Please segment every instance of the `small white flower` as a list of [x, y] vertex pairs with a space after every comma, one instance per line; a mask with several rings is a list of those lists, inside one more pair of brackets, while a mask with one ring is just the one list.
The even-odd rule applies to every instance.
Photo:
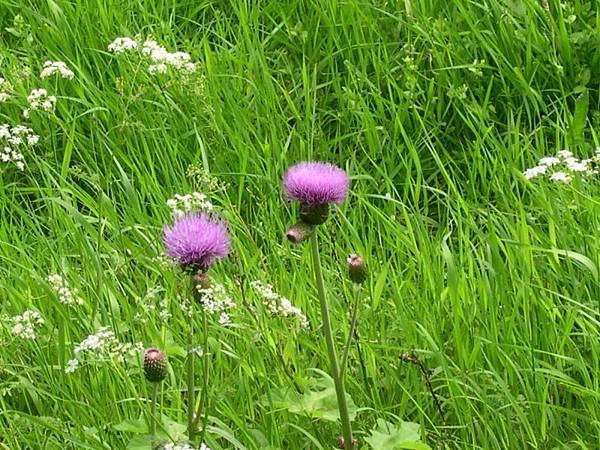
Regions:
[[223, 312], [220, 314], [219, 321], [218, 319], [219, 324], [224, 325], [230, 324], [231, 322], [230, 316], [225, 312]]
[[550, 178], [550, 180], [557, 182], [568, 183], [572, 180], [571, 176], [564, 172], [555, 172]]
[[27, 138], [27, 144], [31, 146], [36, 145], [39, 141], [39, 136], [37, 135], [29, 135]]
[[199, 212], [209, 212], [213, 210], [213, 206], [204, 193], [195, 192], [194, 193], [185, 195], [175, 194], [173, 198], [167, 200], [167, 206], [171, 209], [174, 216], [178, 217], [190, 212], [198, 211]]
[[[48, 96], [48, 93], [46, 89], [41, 88], [32, 90], [27, 99], [30, 105], [30, 109], [34, 110], [39, 109], [46, 111], [51, 111], [54, 107], [57, 100], [55, 96]], [[27, 110], [27, 115], [29, 114], [29, 110]], [[25, 110], [23, 114], [25, 115]]]
[[555, 157], [544, 157], [540, 159], [538, 164], [541, 166], [548, 166], [550, 167], [558, 164], [562, 161], [559, 158]]
[[561, 151], [557, 152], [557, 156], [562, 159], [566, 159], [572, 157], [573, 157], [573, 153], [571, 151], [564, 149], [566, 150], [559, 150]]
[[525, 178], [528, 179], [532, 179], [544, 174], [545, 174], [548, 166], [542, 165], [540, 166], [536, 166], [532, 168], [527, 169], [524, 173]]
[[166, 51], [163, 47], [159, 45], [156, 41], [152, 40], [146, 40], [143, 44], [142, 50], [142, 54], [145, 55], [150, 55], [155, 51]]
[[42, 78], [46, 78], [51, 76], [55, 74], [59, 74], [63, 78], [70, 79], [74, 79], [74, 72], [68, 68], [68, 66], [62, 61], [46, 61], [43, 66], [40, 76]]
[[90, 335], [74, 347], [74, 353], [77, 359], [88, 357], [95, 361], [100, 362], [110, 361], [115, 362], [123, 362], [127, 356], [134, 356], [143, 350], [143, 343], [123, 343], [119, 342], [114, 333], [109, 327], [102, 327], [94, 334]]
[[120, 37], [111, 42], [108, 46], [108, 50], [116, 54], [119, 54], [131, 50], [138, 48], [138, 43], [134, 40], [128, 37]]
[[24, 156], [18, 149], [24, 145], [31, 146], [36, 144], [39, 139], [39, 136], [35, 135], [31, 129], [22, 125], [18, 125], [11, 128], [8, 124], [2, 124], [0, 127], [0, 140], [5, 140], [9, 145], [0, 146], [0, 161], [7, 163], [13, 162], [17, 168], [22, 171], [25, 169]]
[[565, 161], [566, 165], [568, 169], [574, 172], [587, 172], [589, 168], [587, 164], [574, 158]]
[[198, 289], [200, 296], [199, 302], [208, 313], [223, 313], [235, 307], [234, 303], [227, 293], [223, 285], [217, 283], [206, 289]]
[[149, 66], [148, 68], [148, 72], [153, 75], [158, 74], [164, 74], [166, 73], [168, 69], [167, 65], [163, 63], [158, 63], [160, 64], [154, 64]]
[[76, 371], [79, 367], [79, 360], [75, 358], [68, 361], [66, 366], [65, 369], [65, 373], [72, 373]]
[[44, 321], [39, 312], [35, 310], [26, 310], [20, 315], [15, 316], [9, 319], [12, 323], [11, 333], [16, 337], [29, 340], [35, 340], [36, 338], [35, 328], [40, 325], [44, 325]]
[[67, 282], [64, 278], [57, 274], [50, 274], [47, 278], [54, 291], [56, 292], [59, 298], [60, 303], [70, 306], [71, 305], [83, 305], [83, 299], [77, 295], [77, 291], [70, 288]]
[[263, 297], [263, 303], [270, 313], [277, 316], [288, 317], [294, 317], [299, 321], [302, 328], [308, 328], [308, 321], [305, 315], [300, 308], [294, 306], [290, 301], [290, 300], [274, 291], [271, 285], [263, 283], [260, 281], [254, 281], [250, 283], [252, 287], [257, 293]]

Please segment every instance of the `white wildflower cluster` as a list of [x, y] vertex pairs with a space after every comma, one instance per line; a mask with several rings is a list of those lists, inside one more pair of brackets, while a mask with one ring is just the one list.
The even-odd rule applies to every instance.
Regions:
[[0, 103], [3, 103], [7, 101], [10, 97], [10, 85], [4, 78], [0, 77]]
[[11, 332], [15, 337], [24, 339], [33, 340], [37, 339], [35, 331], [36, 327], [44, 324], [44, 320], [38, 311], [34, 310], [26, 310], [21, 315], [17, 315], [7, 319], [11, 324]]
[[57, 74], [66, 79], [74, 79], [74, 73], [64, 62], [60, 61], [45, 61], [40, 75], [42, 79], [43, 78], [47, 78]]
[[[186, 443], [180, 444], [168, 443], [161, 446], [162, 450], [195, 450], [195, 448], [190, 445]], [[199, 450], [211, 450], [206, 444], [202, 443]]]
[[563, 183], [569, 183], [575, 175], [588, 176], [593, 175], [598, 173], [597, 165], [600, 164], [600, 148], [597, 148], [594, 157], [587, 159], [579, 159], [574, 157], [572, 152], [568, 150], [562, 150], [557, 152], [556, 156], [547, 156], [542, 158], [538, 161], [538, 165], [527, 169], [524, 173], [525, 179], [533, 179], [542, 176], [548, 176], [551, 181]]
[[7, 124], [2, 124], [0, 127], [0, 161], [7, 163], [14, 163], [17, 168], [22, 171], [25, 167], [24, 160], [24, 156], [22, 153], [23, 148], [27, 148], [36, 145], [39, 141], [39, 136], [34, 133], [32, 129], [22, 125], [18, 125], [13, 127]]
[[136, 313], [134, 319], [142, 323], [147, 323], [148, 319], [148, 315], [158, 311], [158, 316], [161, 321], [167, 321], [172, 316], [169, 310], [169, 301], [165, 298], [159, 298], [159, 294], [161, 293], [162, 289], [158, 287], [148, 288], [144, 297], [138, 299], [141, 307], [141, 311]]
[[170, 68], [179, 71], [190, 73], [196, 71], [196, 64], [192, 62], [190, 54], [178, 51], [174, 52], [170, 52], [164, 47], [153, 40], [146, 40], [141, 44], [131, 38], [125, 37], [115, 39], [108, 47], [108, 50], [116, 54], [123, 53], [141, 48], [141, 55], [149, 60], [148, 72], [153, 75], [156, 74], [163, 74], [168, 72]]
[[35, 89], [28, 95], [27, 100], [30, 106], [29, 108], [23, 111], [23, 118], [29, 118], [31, 110], [41, 110], [49, 112], [54, 110], [57, 98], [53, 95], [49, 95], [46, 89], [41, 88], [39, 89]]
[[73, 372], [79, 367], [81, 360], [87, 357], [96, 362], [103, 362], [108, 361], [120, 363], [124, 362], [126, 358], [138, 355], [144, 348], [143, 343], [121, 343], [116, 337], [114, 332], [108, 327], [102, 327], [96, 333], [91, 335], [75, 346], [74, 351], [74, 358], [68, 362], [64, 372], [69, 373]]
[[272, 286], [259, 281], [253, 281], [251, 284], [252, 288], [262, 297], [264, 305], [271, 314], [284, 317], [295, 317], [299, 321], [302, 328], [308, 328], [308, 321], [306, 316], [300, 308], [293, 306], [290, 300], [274, 291]]
[[213, 210], [213, 205], [204, 193], [195, 192], [194, 193], [186, 195], [175, 194], [174, 197], [167, 201], [167, 205], [171, 210], [175, 217], [179, 217], [193, 211], [209, 212]]
[[134, 40], [128, 37], [118, 37], [113, 42], [108, 45], [108, 50], [116, 54], [124, 53], [124, 52], [138, 48], [138, 43]]
[[83, 299], [79, 297], [76, 290], [70, 288], [67, 281], [61, 276], [57, 274], [49, 274], [47, 279], [51, 286], [53, 290], [57, 293], [60, 303], [70, 306], [73, 305], [83, 305]]
[[206, 289], [198, 288], [198, 292], [200, 293], [199, 301], [202, 306], [208, 313], [212, 314], [219, 313], [219, 323], [222, 325], [226, 325], [231, 323], [231, 319], [229, 314], [230, 310], [234, 308], [235, 304], [227, 293], [225, 287], [218, 283]]
[[188, 53], [182, 52], [169, 52], [162, 46], [153, 40], [147, 40], [143, 43], [142, 50], [142, 54], [149, 57], [153, 63], [148, 69], [150, 73], [165, 73], [170, 66], [178, 70], [184, 70], [188, 72], [194, 72], [196, 69], [196, 65], [191, 62], [191, 57]]

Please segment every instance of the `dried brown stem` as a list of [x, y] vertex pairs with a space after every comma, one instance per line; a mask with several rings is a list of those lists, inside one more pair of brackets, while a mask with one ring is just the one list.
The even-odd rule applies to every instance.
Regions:
[[411, 363], [419, 367], [425, 381], [427, 387], [431, 394], [435, 404], [439, 412], [443, 422], [445, 423], [445, 417], [438, 398], [432, 386], [429, 375], [423, 363], [415, 353], [406, 352], [401, 355], [401, 359], [405, 362]]

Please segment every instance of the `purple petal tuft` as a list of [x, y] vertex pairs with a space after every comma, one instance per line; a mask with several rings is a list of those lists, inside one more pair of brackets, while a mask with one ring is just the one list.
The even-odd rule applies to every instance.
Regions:
[[349, 186], [349, 179], [345, 171], [332, 164], [328, 163], [313, 161], [301, 162], [290, 167], [282, 179], [286, 197], [290, 200], [296, 200], [303, 204], [312, 205], [319, 205], [332, 203], [341, 204], [344, 200], [347, 194]]
[[225, 222], [204, 214], [188, 214], [176, 219], [172, 227], [165, 227], [163, 237], [166, 253], [182, 265], [198, 266], [205, 271], [213, 263], [215, 259], [222, 258], [227, 255], [229, 247], [229, 240]]

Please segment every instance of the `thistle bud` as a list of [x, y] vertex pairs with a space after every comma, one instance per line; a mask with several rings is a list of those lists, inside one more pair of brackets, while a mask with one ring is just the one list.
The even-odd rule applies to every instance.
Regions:
[[314, 231], [314, 226], [310, 224], [303, 221], [299, 221], [299, 222], [293, 225], [287, 230], [286, 235], [287, 239], [294, 244], [299, 244], [307, 240], [311, 236]]
[[156, 348], [150, 348], [145, 351], [143, 366], [145, 377], [149, 382], [160, 382], [165, 379], [167, 374], [166, 367], [166, 356], [162, 351]]
[[301, 204], [300, 211], [300, 218], [305, 222], [312, 225], [318, 225], [322, 224], [327, 220], [329, 213], [329, 206], [328, 202], [323, 204]]
[[364, 258], [356, 254], [351, 254], [348, 259], [348, 270], [349, 278], [356, 284], [362, 284], [366, 280], [368, 272]]
[[211, 284], [211, 282], [210, 278], [208, 274], [204, 272], [198, 272], [192, 276], [193, 282], [196, 289], [206, 289], [210, 288]]

